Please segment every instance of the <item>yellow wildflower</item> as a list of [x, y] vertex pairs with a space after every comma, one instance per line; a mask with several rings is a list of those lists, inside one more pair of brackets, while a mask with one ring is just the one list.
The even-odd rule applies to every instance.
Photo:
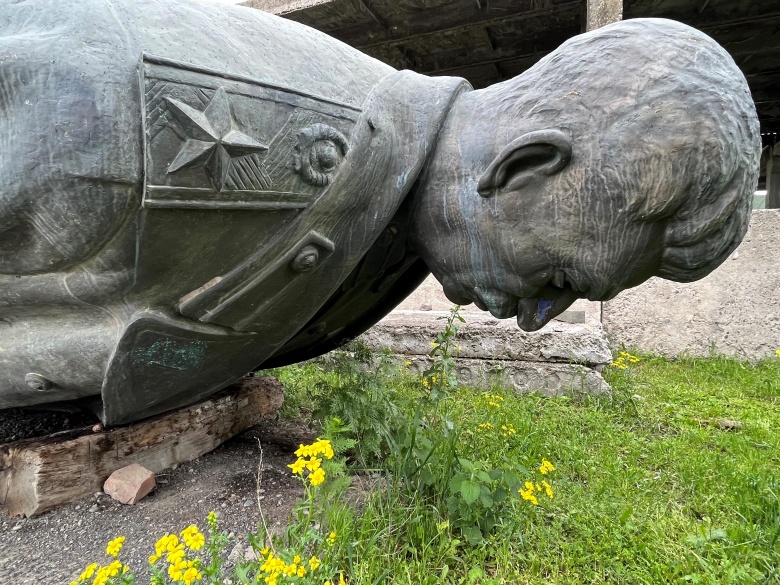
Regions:
[[306, 460], [302, 458], [298, 458], [295, 463], [287, 465], [292, 471], [293, 474], [297, 475], [302, 474], [304, 469], [306, 465]]
[[406, 362], [405, 360], [405, 366], [408, 367], [412, 365], [412, 362], [407, 360]]
[[180, 533], [182, 539], [188, 548], [192, 550], [200, 550], [205, 544], [205, 538], [196, 525], [190, 525]]
[[312, 571], [316, 571], [318, 567], [322, 564], [320, 560], [319, 560], [317, 556], [313, 556], [309, 561], [309, 566]]
[[520, 488], [518, 491], [523, 499], [530, 502], [535, 505], [538, 505], [538, 500], [535, 496], [532, 489], [524, 489]]
[[168, 574], [171, 579], [175, 581], [181, 581], [183, 577], [183, 573], [177, 565], [170, 565], [168, 568]]
[[776, 352], [777, 355], [780, 356], [780, 349], [777, 349]]
[[305, 464], [309, 471], [313, 472], [319, 469], [321, 465], [322, 459], [317, 457], [313, 457]]
[[541, 464], [539, 468], [540, 473], [544, 475], [545, 475], [549, 472], [555, 470], [555, 468], [552, 464], [552, 463], [545, 459], [543, 459]]
[[196, 568], [192, 567], [186, 570], [183, 574], [181, 579], [186, 585], [190, 585], [194, 582], [202, 578], [202, 575]]
[[346, 581], [345, 581], [342, 573], [340, 573], [339, 577], [339, 581], [338, 585], [346, 585]]
[[106, 550], [107, 554], [113, 557], [117, 557], [122, 547], [125, 540], [125, 536], [119, 536], [108, 543]]
[[177, 564], [185, 558], [184, 546], [180, 544], [177, 548], [172, 551], [168, 551], [166, 558], [167, 562], [171, 564]]
[[301, 578], [305, 576], [308, 573], [303, 565], [299, 566], [297, 572], [297, 576]]
[[323, 483], [325, 479], [325, 473], [321, 468], [317, 468], [314, 472], [310, 474], [309, 479], [312, 485], [313, 486], [317, 486]]
[[300, 556], [299, 555], [295, 555], [293, 561], [294, 564], [300, 564], [301, 560], [302, 560]]
[[311, 446], [314, 447], [314, 452], [312, 455], [320, 454], [325, 456], [328, 459], [332, 459], [334, 456], [334, 452], [330, 441], [325, 439], [319, 439]]
[[548, 498], [553, 499], [553, 492], [549, 483], [543, 480], [542, 484], [544, 488], [544, 490]]
[[86, 567], [79, 577], [79, 581], [84, 581], [92, 577], [98, 567], [97, 563], [92, 563]]
[[337, 536], [336, 532], [330, 532], [329, 536], [327, 537], [328, 543], [329, 545], [333, 545], [335, 543], [336, 537]]
[[210, 526], [215, 527], [218, 520], [218, 514], [212, 510], [213, 511], [210, 511], [207, 517], [207, 522]]

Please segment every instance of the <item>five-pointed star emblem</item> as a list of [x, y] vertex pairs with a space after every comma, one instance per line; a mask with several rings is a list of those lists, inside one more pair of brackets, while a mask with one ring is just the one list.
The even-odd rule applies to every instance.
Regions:
[[187, 134], [188, 138], [177, 155], [168, 168], [168, 174], [192, 165], [203, 164], [216, 190], [222, 191], [229, 172], [231, 159], [268, 150], [267, 146], [262, 144], [235, 128], [235, 122], [233, 118], [227, 93], [220, 87], [214, 94], [206, 109], [201, 111], [172, 98], [166, 98], [171, 110]]

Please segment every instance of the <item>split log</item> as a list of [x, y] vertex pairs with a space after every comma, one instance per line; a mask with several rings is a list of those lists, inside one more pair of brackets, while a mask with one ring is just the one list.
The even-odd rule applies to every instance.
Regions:
[[90, 428], [62, 432], [41, 438], [27, 439], [0, 446], [0, 508], [8, 515], [34, 516], [101, 490], [103, 483], [112, 472], [131, 463], [137, 463], [157, 473], [174, 465], [189, 461], [213, 450], [224, 441], [253, 426], [277, 412], [283, 403], [283, 386], [276, 378], [266, 377], [245, 379], [205, 401], [127, 426], [95, 432]]

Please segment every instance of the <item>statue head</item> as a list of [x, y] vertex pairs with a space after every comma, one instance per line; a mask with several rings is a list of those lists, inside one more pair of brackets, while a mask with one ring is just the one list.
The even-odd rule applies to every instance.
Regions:
[[537, 330], [579, 298], [604, 301], [654, 275], [684, 283], [703, 277], [720, 264], [738, 245], [746, 231], [758, 175], [760, 136], [756, 112], [744, 77], [726, 51], [705, 35], [680, 23], [657, 19], [638, 19], [617, 23], [571, 39], [515, 79], [460, 96], [449, 116], [436, 149], [419, 182], [412, 241], [453, 303], [473, 303], [501, 319], [517, 315], [518, 325], [525, 330]]

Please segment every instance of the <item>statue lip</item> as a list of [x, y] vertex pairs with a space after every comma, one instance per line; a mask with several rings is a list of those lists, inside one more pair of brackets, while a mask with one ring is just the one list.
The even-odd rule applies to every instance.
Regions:
[[544, 296], [519, 298], [517, 305], [517, 323], [519, 328], [525, 331], [530, 332], [539, 330], [551, 320], [559, 315], [580, 298], [580, 294], [571, 288], [559, 289], [552, 287], [545, 287]]
[[588, 291], [583, 289], [580, 285], [575, 283], [573, 279], [563, 270], [556, 270], [547, 284], [542, 287], [532, 296], [525, 296], [518, 299], [516, 313], [518, 327], [525, 331], [534, 331], [538, 330], [564, 311], [576, 301], [586, 295]]

